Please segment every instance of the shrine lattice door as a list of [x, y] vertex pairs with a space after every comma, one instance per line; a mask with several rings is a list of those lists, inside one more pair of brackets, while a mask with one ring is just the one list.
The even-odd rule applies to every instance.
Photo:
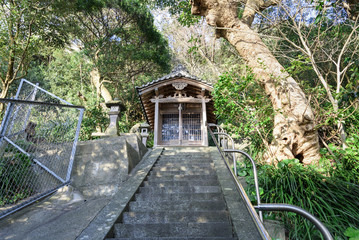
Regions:
[[198, 145], [202, 143], [202, 139], [201, 118], [201, 114], [199, 113], [185, 113], [183, 114], [182, 115], [182, 145]]
[[202, 145], [202, 128], [201, 113], [189, 113], [185, 111], [178, 113], [161, 113], [161, 145]]

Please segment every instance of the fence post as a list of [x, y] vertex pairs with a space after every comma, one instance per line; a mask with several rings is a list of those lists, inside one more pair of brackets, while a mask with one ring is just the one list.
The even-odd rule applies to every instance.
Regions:
[[80, 109], [79, 119], [77, 125], [76, 133], [75, 134], [75, 138], [74, 140], [72, 149], [70, 158], [69, 165], [67, 170], [66, 181], [69, 181], [71, 176], [72, 169], [75, 156], [76, 148], [80, 132], [81, 125], [84, 113], [84, 109]]

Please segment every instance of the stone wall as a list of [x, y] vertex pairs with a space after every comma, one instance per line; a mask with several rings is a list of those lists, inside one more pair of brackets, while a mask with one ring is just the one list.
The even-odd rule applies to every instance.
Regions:
[[148, 150], [142, 143], [136, 134], [124, 134], [122, 136], [89, 141], [79, 142], [77, 148], [75, 159], [72, 172], [71, 185], [80, 191], [85, 197], [110, 196], [117, 192], [119, 185], [127, 179], [132, 170], [141, 160]]

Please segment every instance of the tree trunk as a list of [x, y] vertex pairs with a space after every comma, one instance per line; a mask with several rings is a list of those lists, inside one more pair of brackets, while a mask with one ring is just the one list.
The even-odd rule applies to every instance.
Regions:
[[[192, 14], [205, 16], [208, 24], [217, 28], [217, 35], [226, 39], [235, 47], [240, 55], [246, 62], [260, 82], [271, 101], [275, 112], [273, 135], [274, 139], [269, 148], [264, 159], [268, 162], [275, 163], [282, 160], [296, 158], [305, 164], [317, 163], [320, 157], [319, 148], [318, 134], [314, 127], [314, 116], [310, 106], [302, 90], [292, 77], [287, 73], [263, 42], [257, 33], [250, 28], [253, 17], [243, 16], [246, 22], [240, 21], [237, 15], [239, 1], [227, 0], [192, 0]], [[250, 2], [257, 4], [257, 0], [252, 1], [247, 0], [247, 4]], [[259, 5], [256, 9], [262, 9]]]
[[[6, 98], [9, 88], [9, 84], [3, 82], [2, 85], [2, 89], [0, 90], [2, 90], [0, 94], [0, 98]], [[4, 110], [4, 103], [0, 103], [0, 112], [1, 114]]]
[[93, 83], [96, 88], [98, 99], [100, 95], [101, 96], [104, 98], [105, 102], [111, 101], [113, 100], [111, 95], [107, 88], [103, 85], [103, 82], [101, 82], [101, 76], [99, 70], [96, 68], [95, 68], [90, 72], [91, 82]]

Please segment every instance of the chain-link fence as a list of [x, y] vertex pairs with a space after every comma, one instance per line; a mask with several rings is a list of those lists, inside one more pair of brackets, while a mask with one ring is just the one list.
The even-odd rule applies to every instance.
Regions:
[[16, 95], [14, 99], [0, 99], [0, 102], [6, 104], [6, 110], [1, 124], [0, 133], [0, 219], [23, 207], [28, 205], [41, 198], [50, 194], [59, 188], [69, 183], [79, 133], [84, 110], [82, 106], [75, 106], [65, 101], [37, 86], [23, 79], [20, 84]]

